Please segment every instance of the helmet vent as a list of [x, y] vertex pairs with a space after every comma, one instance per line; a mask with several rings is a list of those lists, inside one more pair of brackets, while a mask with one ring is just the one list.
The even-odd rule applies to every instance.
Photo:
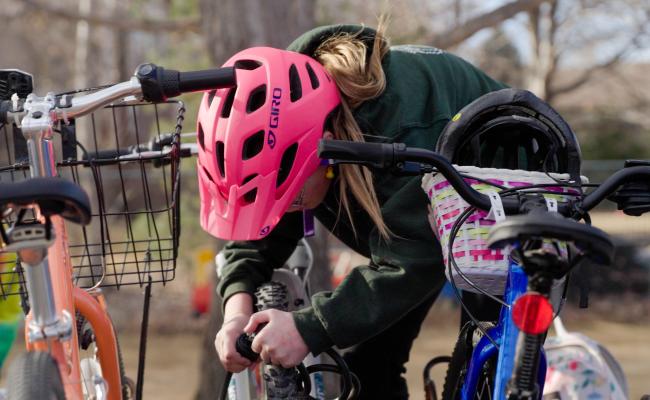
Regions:
[[[254, 202], [256, 198], [257, 192], [257, 188], [255, 188], [249, 191], [242, 197], [245, 204], [250, 204]], [[242, 185], [242, 186], [256, 177], [259, 174], [251, 174], [243, 180]]]
[[211, 106], [213, 100], [216, 94], [216, 90], [211, 90], [208, 94], [207, 103], [208, 101], [208, 106]]
[[257, 193], [257, 188], [255, 188], [243, 195], [243, 200], [245, 204], [250, 204], [254, 202], [255, 202]]
[[199, 123], [198, 126], [198, 132], [197, 136], [199, 144], [201, 148], [201, 149], [205, 150], [204, 141], [204, 134], [202, 126], [203, 125]]
[[222, 109], [221, 116], [223, 118], [228, 118], [230, 115], [234, 100], [237, 87], [234, 87], [229, 90], [227, 95]]
[[251, 113], [255, 111], [264, 105], [266, 98], [266, 85], [261, 85], [252, 91], [248, 99], [246, 110], [247, 113]]
[[225, 162], [224, 158], [225, 148], [224, 142], [218, 141], [216, 143], [216, 147], [217, 151], [216, 154], [217, 164], [221, 177], [225, 177], [224, 166]]
[[215, 183], [211, 175], [205, 167], [202, 167], [204, 172], [208, 178], [212, 183]]
[[292, 103], [298, 100], [302, 97], [302, 87], [300, 79], [297, 68], [296, 68], [295, 64], [292, 64], [289, 71], [290, 91], [290, 98]]
[[306, 63], [306, 68], [309, 76], [312, 89], [317, 89], [320, 85], [320, 83], [316, 74], [309, 63]]
[[298, 147], [298, 143], [295, 143], [286, 149], [282, 157], [280, 166], [277, 178], [276, 187], [281, 186], [285, 182], [289, 175], [292, 169], [295, 159]]
[[258, 68], [262, 65], [260, 62], [254, 60], [250, 60], [246, 59], [247, 60], [239, 60], [235, 62], [234, 67], [237, 69], [250, 70], [254, 70]]
[[254, 157], [261, 152], [263, 148], [264, 142], [265, 130], [261, 130], [248, 137], [244, 143], [243, 147], [242, 156], [243, 160], [247, 160]]

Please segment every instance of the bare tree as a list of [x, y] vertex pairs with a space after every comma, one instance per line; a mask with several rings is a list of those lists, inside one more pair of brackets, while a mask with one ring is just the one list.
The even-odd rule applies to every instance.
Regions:
[[[458, 45], [482, 29], [496, 27], [504, 21], [511, 18], [517, 14], [526, 11], [536, 8], [546, 0], [516, 0], [503, 5], [492, 11], [471, 18], [459, 24], [454, 25], [451, 29], [441, 32], [431, 34], [426, 37], [425, 41], [443, 49], [449, 48]], [[459, 4], [455, 10], [456, 15], [461, 15]]]
[[220, 65], [235, 52], [254, 45], [265, 45], [277, 47], [285, 47], [300, 34], [314, 26], [315, 1], [289, 0], [260, 1], [254, 0], [224, 0], [217, 2], [210, 0], [200, 0], [201, 18], [202, 31], [205, 39], [205, 44], [213, 64]]
[[65, 20], [75, 22], [80, 20], [84, 20], [90, 24], [108, 27], [113, 30], [138, 31], [160, 32], [183, 31], [200, 32], [200, 26], [198, 18], [181, 18], [172, 20], [164, 19], [154, 19], [145, 17], [138, 19], [122, 16], [122, 17], [110, 15], [109, 16], [88, 12], [81, 9], [76, 10], [72, 7], [66, 6], [60, 2], [49, 2], [41, 0], [21, 0], [23, 4], [33, 12], [55, 17]]
[[513, 87], [523, 87], [526, 75], [521, 52], [514, 43], [511, 37], [505, 33], [503, 29], [497, 28], [490, 37], [481, 46], [474, 58], [480, 68], [486, 72], [492, 77]]
[[[562, 94], [575, 90], [590, 81], [597, 71], [614, 71], [632, 52], [650, 46], [650, 2], [639, 0], [622, 0], [614, 3], [606, 0], [577, 1], [559, 0], [550, 0], [529, 12], [529, 27], [531, 34], [532, 59], [528, 86], [540, 96], [549, 101]], [[581, 71], [577, 74], [566, 74], [567, 68]], [[569, 80], [568, 75], [574, 75]]]

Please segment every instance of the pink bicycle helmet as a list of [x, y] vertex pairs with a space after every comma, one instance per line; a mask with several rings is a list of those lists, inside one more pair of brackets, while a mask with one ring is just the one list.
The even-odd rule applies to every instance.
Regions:
[[239, 52], [224, 64], [237, 68], [237, 87], [229, 89], [222, 89], [206, 93], [202, 100], [198, 116], [198, 177], [201, 202], [200, 219], [202, 228], [216, 237], [228, 240], [255, 240], [266, 236], [277, 224], [305, 183], [318, 167], [317, 144], [322, 137], [327, 117], [340, 103], [339, 92], [333, 80], [319, 63], [310, 57], [297, 53], [273, 48], [257, 47]]

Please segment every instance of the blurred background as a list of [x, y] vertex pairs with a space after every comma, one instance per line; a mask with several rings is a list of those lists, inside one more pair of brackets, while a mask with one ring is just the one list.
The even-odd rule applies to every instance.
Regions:
[[[529, 89], [552, 104], [570, 123], [579, 137], [584, 157], [583, 173], [595, 183], [622, 167], [625, 159], [650, 159], [650, 0], [152, 0], [0, 0], [1, 68], [18, 68], [33, 74], [36, 93], [59, 92], [128, 80], [139, 63], [152, 62], [177, 70], [200, 69], [218, 66], [239, 50], [255, 45], [286, 46], [301, 33], [317, 25], [337, 23], [363, 23], [374, 27], [380, 13], [391, 15], [388, 35], [393, 44], [426, 44], [454, 52], [510, 85]], [[198, 196], [193, 159], [182, 161], [182, 231], [176, 279], [163, 286], [154, 286], [144, 395], [162, 399], [214, 399], [220, 378], [212, 342], [219, 323], [219, 302], [214, 293], [214, 256], [221, 244], [201, 231], [198, 222]], [[650, 217], [628, 218], [608, 204], [592, 214], [593, 223], [611, 234], [618, 244], [616, 262], [609, 268], [587, 266], [573, 286], [564, 319], [568, 329], [582, 331], [605, 344], [621, 362], [630, 382], [632, 399], [649, 392], [650, 333]], [[448, 293], [435, 305], [416, 343], [407, 373], [413, 399], [422, 399], [420, 371], [429, 358], [451, 352], [458, 326], [458, 306]], [[107, 293], [122, 344], [128, 375], [135, 377], [143, 292], [137, 286]], [[364, 261], [324, 233], [312, 240], [319, 265], [313, 276], [313, 286], [325, 289], [338, 282], [348, 269]], [[193, 132], [200, 94], [183, 96], [187, 108], [183, 132]], [[577, 292], [590, 286], [590, 309], [577, 308]]]

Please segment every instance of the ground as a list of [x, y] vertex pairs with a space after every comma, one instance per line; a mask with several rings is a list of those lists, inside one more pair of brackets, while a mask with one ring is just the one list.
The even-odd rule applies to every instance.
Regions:
[[[161, 329], [156, 329], [150, 335], [147, 345], [147, 360], [145, 372], [144, 399], [192, 399], [199, 380], [199, 363], [201, 347], [200, 329], [177, 329], [160, 333]], [[629, 383], [631, 399], [639, 399], [644, 393], [650, 393], [650, 365], [647, 361], [650, 357], [650, 347], [648, 341], [650, 330], [650, 322], [647, 318], [636, 323], [608, 322], [602, 318], [588, 317], [589, 311], [567, 309], [564, 315], [564, 322], [569, 330], [577, 330], [603, 343], [619, 361], [623, 367]], [[406, 375], [413, 400], [424, 400], [422, 385], [422, 369], [429, 359], [438, 355], [447, 355], [451, 352], [457, 331], [458, 313], [448, 305], [442, 304], [432, 309], [413, 348]], [[134, 379], [137, 375], [139, 339], [136, 329], [127, 329], [120, 337], [128, 375]], [[444, 367], [439, 366], [432, 375], [440, 391], [444, 377]]]
[[[153, 335], [149, 341], [149, 354], [146, 368], [145, 399], [191, 399], [192, 389], [198, 385], [200, 341], [200, 335], [188, 333], [183, 334]], [[589, 319], [579, 315], [582, 311], [575, 310], [565, 317], [565, 323], [569, 330], [577, 330], [604, 344], [623, 366], [630, 388], [630, 399], [639, 399], [644, 393], [650, 393], [650, 365], [647, 361], [650, 357], [650, 348], [648, 341], [650, 330], [650, 321], [640, 324], [609, 322], [599, 319]], [[430, 313], [413, 348], [406, 375], [412, 400], [424, 400], [422, 376], [422, 368], [433, 356], [449, 354], [455, 342], [458, 320], [455, 312], [446, 310], [440, 312], [436, 309]], [[127, 369], [134, 377], [137, 370], [137, 358], [138, 342], [137, 337], [130, 335], [123, 340]], [[440, 366], [432, 374], [440, 391], [444, 377], [444, 367]]]

